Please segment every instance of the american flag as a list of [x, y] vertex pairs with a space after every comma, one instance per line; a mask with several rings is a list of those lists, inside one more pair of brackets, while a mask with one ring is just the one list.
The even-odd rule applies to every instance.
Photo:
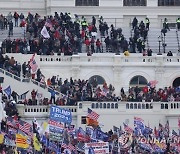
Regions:
[[45, 22], [45, 26], [51, 28], [52, 28], [52, 25], [51, 20], [50, 22], [49, 20]]
[[13, 117], [8, 117], [7, 119], [7, 123], [6, 124], [11, 127], [17, 129], [18, 128], [18, 124], [19, 124], [18, 120], [11, 118]]
[[134, 117], [134, 121], [144, 122], [144, 120], [143, 119], [138, 117]]
[[29, 135], [32, 134], [32, 125], [24, 121], [20, 120], [19, 121], [19, 130], [20, 130]]
[[100, 115], [90, 109], [88, 107], [88, 113], [87, 117], [96, 121], [98, 120], [99, 116]]
[[124, 125], [124, 130], [129, 133], [132, 133], [133, 131], [134, 130], [127, 125], [128, 124], [123, 123]]
[[69, 149], [71, 151], [75, 151], [75, 147], [71, 144], [66, 145], [68, 144], [64, 143], [63, 143], [62, 142], [61, 147], [65, 149]]
[[31, 68], [32, 72], [36, 72], [37, 68], [38, 68], [38, 66], [34, 58], [35, 56], [35, 54], [33, 54], [32, 58], [30, 60], [29, 65]]

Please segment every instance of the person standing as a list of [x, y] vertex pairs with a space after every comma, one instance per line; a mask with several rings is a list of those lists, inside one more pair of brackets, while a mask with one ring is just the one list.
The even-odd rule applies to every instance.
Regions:
[[133, 29], [137, 26], [138, 22], [137, 18], [135, 16], [132, 23], [132, 27]]
[[55, 100], [55, 96], [59, 93], [56, 92], [54, 88], [52, 89], [49, 90], [49, 91], [51, 94], [50, 102], [53, 104], [55, 104], [56, 98]]
[[12, 34], [13, 37], [13, 22], [11, 20], [9, 23], [9, 38]]
[[163, 28], [169, 30], [170, 32], [170, 30], [167, 18], [165, 18], [163, 24]]
[[97, 39], [96, 44], [96, 53], [101, 53], [102, 52], [101, 47], [101, 43], [99, 39]]
[[146, 27], [146, 28], [149, 32], [150, 21], [149, 18], [146, 17], [145, 21]]
[[16, 27], [18, 27], [18, 23], [19, 15], [16, 11], [14, 14], [15, 26]]
[[180, 30], [180, 19], [179, 17], [176, 21], [177, 25], [177, 29]]

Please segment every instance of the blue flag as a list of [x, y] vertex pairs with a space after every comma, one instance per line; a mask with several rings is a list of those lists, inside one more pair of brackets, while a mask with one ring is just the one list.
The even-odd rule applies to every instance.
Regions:
[[11, 95], [11, 89], [10, 85], [5, 89], [4, 90], [4, 91], [7, 95], [9, 98]]
[[93, 148], [91, 146], [88, 151], [88, 154], [95, 154], [95, 152]]

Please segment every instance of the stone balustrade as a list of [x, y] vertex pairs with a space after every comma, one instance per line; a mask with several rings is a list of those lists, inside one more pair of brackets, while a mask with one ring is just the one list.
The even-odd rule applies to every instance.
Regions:
[[159, 55], [147, 56], [142, 56], [142, 54], [130, 54], [130, 56], [126, 57], [123, 55], [118, 55], [106, 53], [102, 53], [104, 54], [94, 54], [91, 56], [87, 56], [83, 54], [68, 56], [55, 56], [57, 55], [51, 56], [43, 56], [45, 55], [40, 56], [40, 62], [42, 65], [47, 63], [52, 64], [50, 63], [55, 64], [52, 62], [56, 62], [57, 66], [59, 64], [68, 64], [70, 65], [75, 62], [79, 62], [79, 64], [83, 63], [91, 64], [92, 62], [94, 63], [107, 62], [104, 64], [110, 64], [119, 65], [117, 64], [129, 65], [133, 63], [134, 63], [137, 65], [152, 65], [158, 65], [160, 62], [165, 65], [170, 65], [174, 64], [175, 65], [179, 65], [180, 61], [180, 56], [168, 57], [165, 55], [157, 56]]
[[[121, 112], [122, 111], [130, 113], [132, 112], [132, 113], [137, 111], [140, 112], [145, 110], [153, 113], [159, 111], [165, 114], [166, 114], [170, 113], [166, 111], [171, 111], [171, 113], [180, 113], [179, 108], [180, 110], [180, 102], [80, 102], [79, 101], [78, 106], [60, 106], [63, 108], [67, 109], [71, 111], [73, 116], [77, 116], [78, 112], [82, 110], [84, 111], [88, 108], [91, 108], [95, 110], [102, 110], [107, 111], [105, 110], [117, 111]], [[19, 104], [17, 106], [20, 116], [25, 117], [34, 117], [32, 116], [39, 117], [46, 117], [46, 119], [49, 115], [49, 112], [50, 106], [45, 106], [41, 105], [37, 106], [30, 106]]]

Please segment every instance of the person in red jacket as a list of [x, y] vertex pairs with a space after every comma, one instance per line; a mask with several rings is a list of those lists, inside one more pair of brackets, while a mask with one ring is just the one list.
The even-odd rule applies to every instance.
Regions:
[[86, 51], [88, 54], [90, 46], [90, 42], [89, 38], [86, 38], [84, 43], [85, 43], [86, 47]]
[[99, 39], [97, 39], [96, 44], [96, 53], [101, 53], [102, 52], [101, 49], [101, 43]]

